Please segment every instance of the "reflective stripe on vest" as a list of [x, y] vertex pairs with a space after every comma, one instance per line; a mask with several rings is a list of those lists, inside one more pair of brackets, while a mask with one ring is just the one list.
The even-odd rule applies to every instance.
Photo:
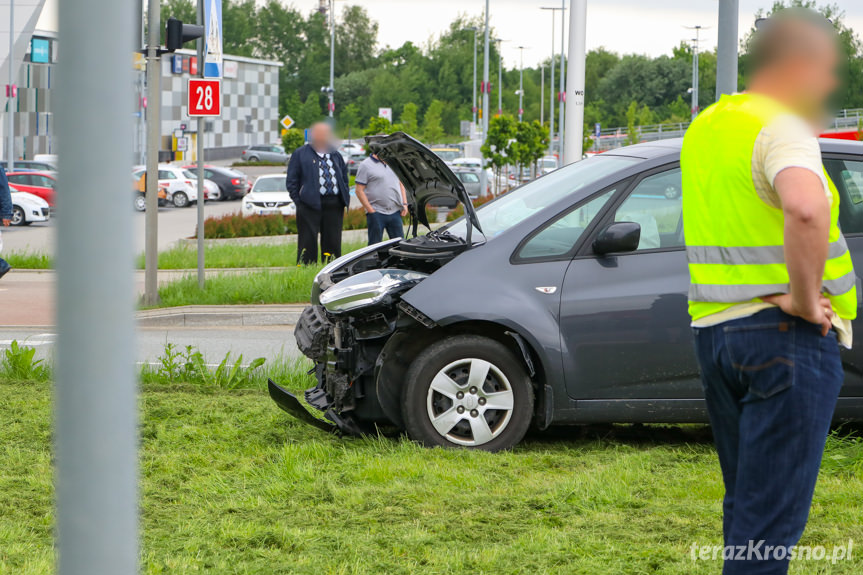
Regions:
[[[758, 264], [785, 264], [784, 245], [772, 246], [727, 247], [715, 246], [687, 246], [686, 251], [690, 263], [705, 264], [739, 265]], [[828, 259], [838, 258], [846, 253], [848, 249], [844, 237], [840, 236], [838, 240], [829, 244]]]

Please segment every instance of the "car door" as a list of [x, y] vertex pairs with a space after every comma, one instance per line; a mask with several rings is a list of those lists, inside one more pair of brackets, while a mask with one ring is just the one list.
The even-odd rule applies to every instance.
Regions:
[[564, 371], [568, 393], [575, 399], [636, 399], [697, 398], [702, 396], [687, 309], [689, 280], [682, 227], [681, 178], [679, 165], [669, 165], [643, 174], [621, 195], [595, 228], [594, 235], [611, 222], [632, 221], [641, 225], [641, 237], [638, 249], [634, 252], [601, 256], [593, 255], [590, 242], [586, 242], [567, 270], [561, 296], [561, 336], [564, 349]]
[[840, 225], [847, 242], [857, 274], [858, 306], [858, 314], [853, 323], [853, 331], [855, 338], [855, 345], [850, 350], [842, 349], [842, 359], [845, 370], [845, 380], [841, 395], [848, 397], [863, 397], [863, 346], [859, 343], [863, 335], [863, 309], [859, 306], [863, 292], [860, 276], [863, 271], [863, 159], [859, 156], [834, 156], [825, 158], [824, 164], [840, 195]]

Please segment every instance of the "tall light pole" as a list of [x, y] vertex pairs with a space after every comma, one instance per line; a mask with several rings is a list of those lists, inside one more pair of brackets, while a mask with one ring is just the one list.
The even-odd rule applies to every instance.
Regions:
[[544, 113], [545, 91], [545, 68], [544, 63], [541, 63], [541, 103], [540, 116], [541, 114], [540, 123], [542, 125], [544, 125], [544, 120], [545, 118]]
[[9, 43], [7, 101], [7, 171], [13, 171], [15, 158], [14, 147], [14, 103], [15, 99], [13, 86], [15, 81], [14, 76], [14, 41], [15, 37], [14, 24], [14, 8], [15, 4], [14, 0], [10, 0]]
[[[585, 87], [586, 49], [586, 10], [587, 0], [572, 0], [570, 7], [570, 27], [568, 75], [567, 102], [565, 131], [571, 135], [566, 141], [563, 158], [566, 165], [583, 159]], [[563, 109], [563, 101], [560, 108]]]
[[716, 76], [716, 97], [717, 101], [722, 94], [731, 94], [737, 91], [738, 69], [738, 42], [739, 0], [719, 0], [718, 27], [717, 67]]
[[335, 8], [334, 6], [335, 0], [330, 0], [329, 18], [330, 26], [330, 71], [328, 93], [328, 114], [330, 118], [333, 118], [335, 109], [334, 98], [334, 68], [335, 46]]
[[160, 43], [161, 39], [160, 18], [160, 0], [148, 0], [147, 83], [147, 143], [145, 181], [146, 188], [145, 201], [146, 205], [145, 216], [145, 280], [144, 303], [149, 306], [154, 306], [159, 302], [158, 289], [158, 156], [160, 147], [161, 69]]
[[560, 54], [560, 71], [558, 101], [559, 99], [559, 127], [558, 156], [563, 162], [564, 157], [565, 117], [564, 119], [565, 109], [565, 48], [565, 39], [566, 17], [565, 19], [566, 0], [561, 0], [561, 8], [562, 12], [561, 25]]
[[[489, 33], [489, 0], [486, 0], [485, 5], [484, 44], [484, 51], [482, 103], [483, 145], [487, 142], [488, 137], [489, 117], [489, 94], [490, 90], [489, 81], [489, 63], [490, 53], [489, 44], [490, 40]], [[487, 169], [482, 169], [480, 175], [481, 188], [481, 193], [485, 193], [488, 188], [487, 173]], [[484, 157], [483, 165], [485, 168], [486, 162]]]
[[552, 44], [550, 68], [551, 69], [550, 82], [550, 112], [549, 116], [550, 124], [550, 147], [553, 151], [554, 146], [555, 122], [555, 70], [556, 64], [555, 59], [556, 41], [555, 37], [556, 29], [556, 12], [565, 10], [565, 8], [551, 7], [541, 7], [542, 10], [546, 10], [552, 12], [552, 25], [551, 40]]
[[523, 121], [524, 108], [523, 110], [524, 102], [524, 97], [523, 74], [523, 52], [526, 47], [524, 46], [517, 46], [520, 51], [520, 78], [518, 96], [519, 94], [519, 110], [518, 112], [519, 122]]
[[494, 40], [497, 44], [499, 67], [498, 97], [498, 115], [502, 116], [503, 112], [502, 101], [503, 86], [502, 77], [502, 55], [501, 48], [503, 39], [498, 38]]
[[476, 127], [477, 121], [477, 52], [478, 28], [474, 26], [475, 27], [468, 27], [463, 30], [468, 31], [472, 31], [474, 36], [473, 57], [473, 81], [472, 118], [473, 126]]
[[700, 111], [699, 98], [699, 59], [700, 37], [700, 32], [703, 28], [699, 25], [692, 27], [686, 27], [696, 31], [696, 37], [692, 39], [693, 45], [693, 60], [692, 83], [691, 116], [693, 121]]

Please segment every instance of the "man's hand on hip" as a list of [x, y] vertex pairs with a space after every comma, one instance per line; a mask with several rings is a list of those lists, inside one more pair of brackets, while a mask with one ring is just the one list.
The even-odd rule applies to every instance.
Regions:
[[814, 324], [821, 326], [822, 336], [826, 336], [832, 326], [832, 318], [834, 314], [830, 300], [826, 297], [822, 295], [815, 304], [809, 306], [809, 309], [797, 309], [793, 300], [791, 294], [782, 294], [760, 298], [767, 303], [774, 304], [787, 314], [798, 317]]

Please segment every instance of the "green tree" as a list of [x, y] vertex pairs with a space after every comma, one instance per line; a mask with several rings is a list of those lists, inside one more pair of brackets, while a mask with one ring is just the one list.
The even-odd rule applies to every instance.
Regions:
[[336, 57], [335, 61], [336, 67], [335, 71], [337, 75], [342, 75], [354, 70], [371, 68], [375, 65], [378, 28], [378, 23], [370, 18], [366, 9], [358, 5], [350, 5], [343, 8], [340, 20], [336, 26]]
[[543, 157], [548, 147], [549, 141], [549, 133], [548, 129], [537, 121], [529, 122], [522, 122], [516, 123], [515, 137], [515, 141], [512, 145], [512, 150], [513, 158], [517, 163], [519, 167], [519, 176], [523, 175], [524, 166], [531, 166], [536, 167], [536, 162]]
[[437, 142], [445, 135], [441, 125], [441, 121], [444, 105], [440, 100], [434, 100], [429, 106], [424, 116], [423, 129], [423, 135], [425, 142], [431, 144]]
[[515, 153], [513, 146], [517, 134], [516, 121], [512, 116], [504, 115], [491, 118], [489, 122], [488, 135], [480, 150], [484, 158], [489, 161], [494, 170], [496, 181], [500, 181], [503, 168], [513, 164]]
[[637, 144], [640, 140], [636, 125], [638, 112], [638, 102], [632, 101], [629, 106], [626, 113], [627, 127], [627, 136], [626, 140], [627, 145], [632, 145]]
[[400, 118], [400, 122], [402, 126], [403, 131], [408, 134], [414, 136], [418, 133], [418, 106], [412, 102], [410, 102], [404, 105]]
[[339, 115], [339, 122], [343, 136], [347, 136], [348, 138], [352, 138], [355, 129], [359, 134], [360, 122], [360, 114], [358, 106], [354, 103], [351, 103], [343, 107]]
[[379, 116], [375, 116], [370, 118], [366, 132], [367, 135], [389, 134], [393, 132], [393, 125], [388, 119]]
[[295, 120], [299, 128], [307, 128], [316, 122], [320, 121], [323, 115], [320, 103], [320, 97], [318, 93], [310, 93], [297, 114]]
[[291, 153], [305, 144], [305, 138], [304, 131], [299, 129], [292, 128], [287, 130], [286, 131], [282, 138], [282, 142], [286, 152]]

